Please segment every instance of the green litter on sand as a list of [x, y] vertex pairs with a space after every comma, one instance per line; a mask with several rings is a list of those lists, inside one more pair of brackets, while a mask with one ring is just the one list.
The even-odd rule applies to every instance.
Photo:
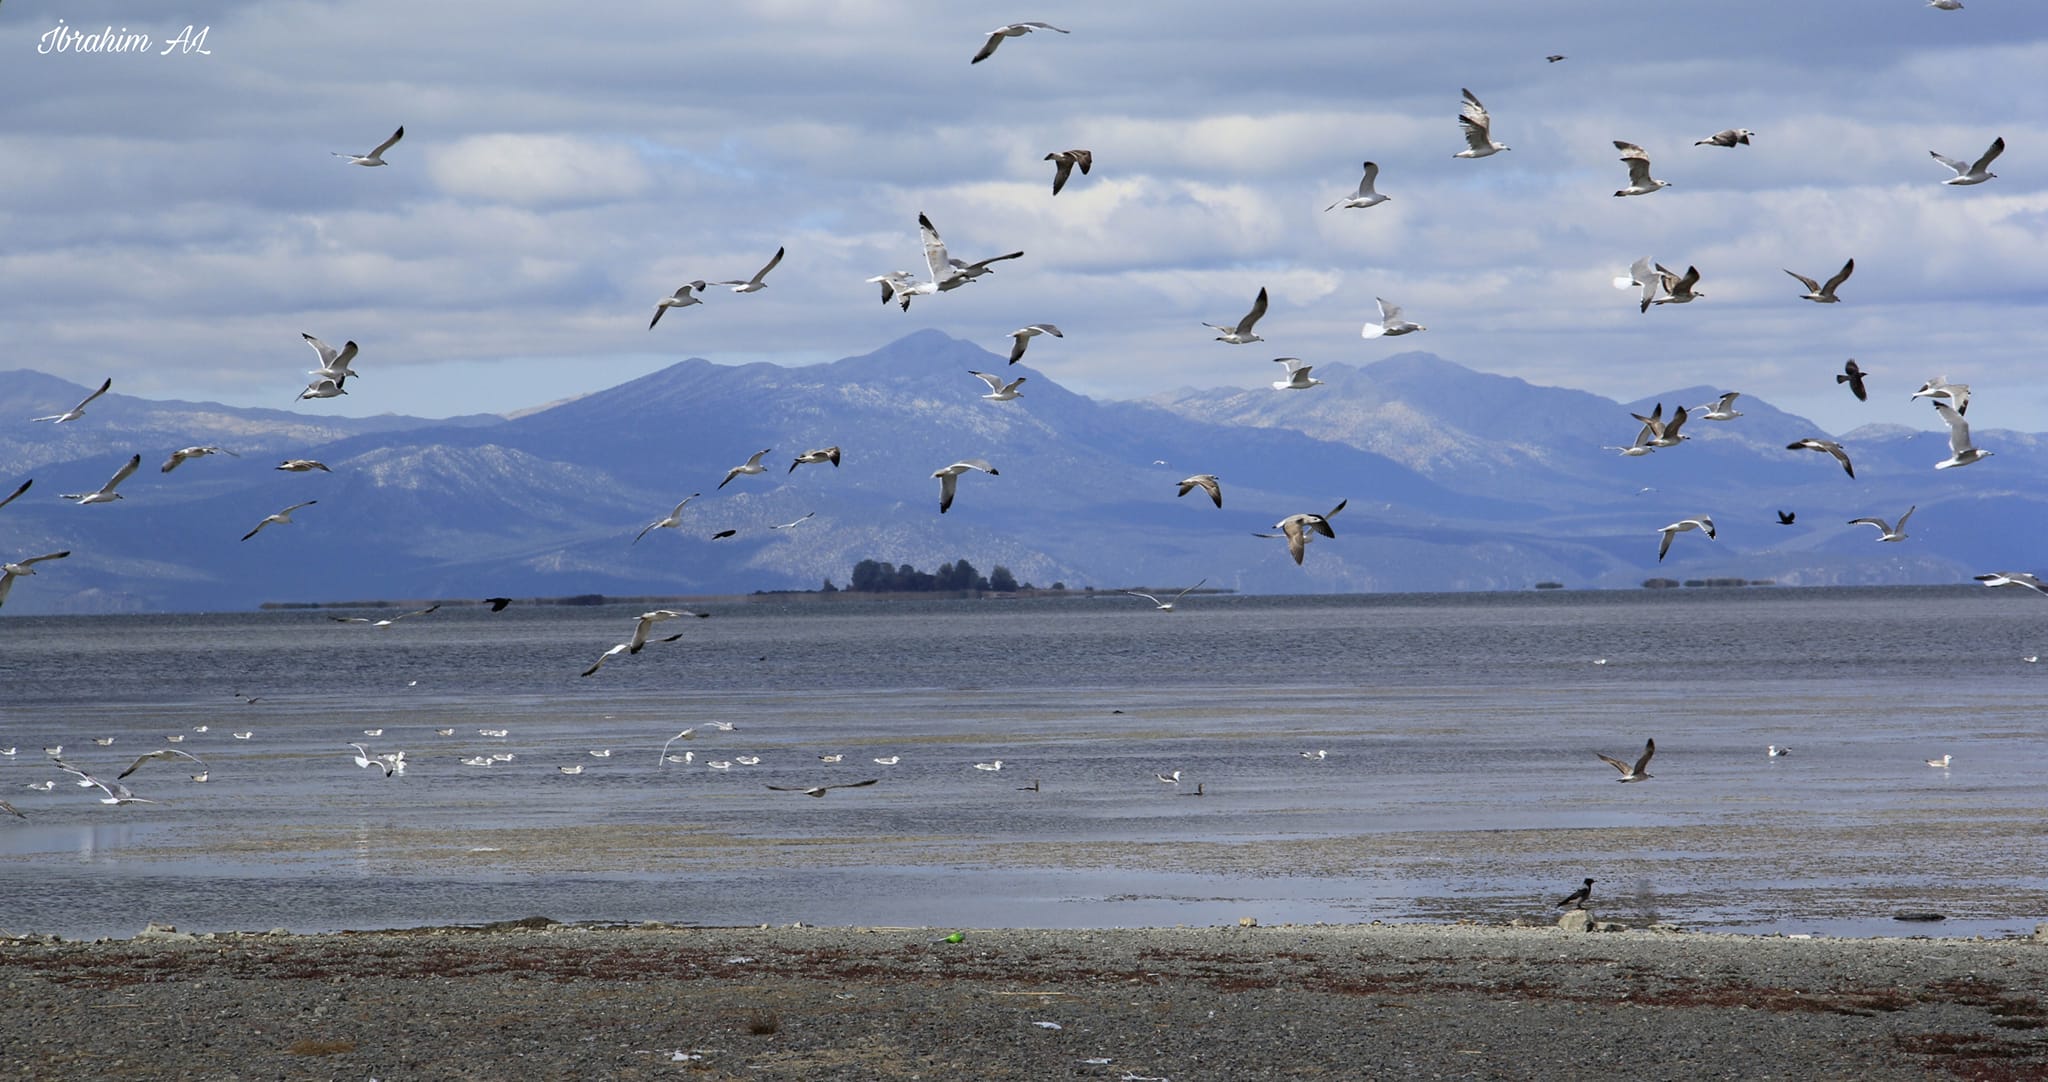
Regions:
[[957, 931], [941, 939], [933, 941], [935, 943], [948, 943], [955, 944], [963, 942], [965, 938], [964, 933]]

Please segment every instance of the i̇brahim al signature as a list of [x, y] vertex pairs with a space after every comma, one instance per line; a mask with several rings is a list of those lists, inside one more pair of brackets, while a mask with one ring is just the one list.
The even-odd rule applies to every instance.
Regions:
[[212, 55], [205, 46], [210, 26], [196, 28], [189, 24], [171, 38], [159, 42], [146, 33], [131, 32], [127, 27], [116, 29], [110, 25], [95, 31], [84, 31], [67, 25], [60, 19], [57, 25], [41, 36], [36, 51], [41, 54], [62, 53], [125, 53], [167, 55], [175, 50], [182, 54]]

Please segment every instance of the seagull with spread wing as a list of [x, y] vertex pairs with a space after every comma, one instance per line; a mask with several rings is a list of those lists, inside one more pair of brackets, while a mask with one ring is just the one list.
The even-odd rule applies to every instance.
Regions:
[[716, 283], [731, 286], [734, 293], [752, 293], [766, 288], [765, 278], [783, 259], [786, 247], [780, 247], [770, 261], [749, 279], [720, 281]]
[[64, 558], [70, 555], [69, 549], [10, 562], [0, 563], [0, 605], [4, 603], [16, 579], [20, 577], [35, 574], [34, 565], [41, 562]]
[[954, 500], [958, 476], [971, 470], [977, 470], [997, 477], [1000, 472], [984, 459], [969, 459], [959, 461], [935, 471], [932, 476], [941, 481], [940, 510], [942, 514], [946, 513]]
[[635, 536], [634, 544], [652, 530], [658, 528], [680, 528], [682, 512], [687, 505], [701, 494], [693, 493], [676, 505], [669, 514], [648, 524]]
[[984, 44], [971, 59], [970, 64], [978, 64], [993, 55], [1005, 38], [1020, 37], [1040, 29], [1049, 30], [1062, 34], [1069, 34], [1069, 31], [1041, 21], [1024, 21], [999, 27], [990, 32]]
[[344, 158], [351, 164], [368, 167], [380, 167], [388, 164], [381, 156], [404, 137], [405, 130], [402, 124], [392, 135], [369, 152], [361, 155], [341, 152], [331, 152], [332, 156]]
[[141, 455], [138, 453], [119, 469], [108, 482], [95, 492], [80, 494], [62, 494], [59, 498], [73, 500], [80, 506], [114, 501], [125, 498], [115, 489], [139, 468]]
[[293, 512], [319, 502], [316, 500], [309, 500], [289, 506], [281, 511], [266, 517], [240, 539], [244, 541], [251, 539], [269, 525], [274, 524], [291, 524]]
[[83, 416], [86, 406], [109, 391], [111, 387], [111, 377], [107, 377], [101, 385], [73, 407], [60, 413], [32, 418], [34, 422], [48, 421], [61, 424], [78, 419]]

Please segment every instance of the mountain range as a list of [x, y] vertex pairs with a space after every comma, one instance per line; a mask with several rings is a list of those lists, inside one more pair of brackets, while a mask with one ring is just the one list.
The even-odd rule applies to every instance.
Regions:
[[[1690, 386], [1630, 404], [1478, 371], [1420, 352], [1368, 364], [1318, 363], [1312, 391], [1182, 389], [1144, 401], [1094, 401], [971, 343], [923, 330], [864, 355], [802, 368], [687, 360], [622, 385], [514, 416], [327, 418], [316, 413], [102, 396], [78, 422], [30, 424], [81, 399], [90, 389], [32, 371], [0, 372], [1, 493], [33, 476], [33, 490], [0, 512], [0, 559], [71, 550], [14, 587], [5, 613], [233, 610], [273, 601], [448, 597], [739, 593], [843, 583], [863, 558], [931, 569], [960, 557], [1041, 586], [1210, 586], [1273, 593], [1526, 589], [1545, 580], [1576, 588], [1635, 587], [1648, 577], [1768, 579], [1782, 585], [1956, 582], [1989, 569], [2028, 569], [2048, 499], [2020, 481], [2040, 474], [2043, 437], [1995, 428], [1974, 435], [1995, 457], [1964, 469], [1933, 471], [1948, 451], [1943, 433], [1872, 425], [1835, 437], [1751, 394], [1737, 400], [1738, 420], [1688, 423], [1685, 444], [1636, 459], [1606, 449], [1634, 439], [1632, 412], [1709, 404], [1726, 388]], [[1280, 541], [1253, 537], [1294, 512], [1323, 512], [1349, 501], [1297, 568]], [[77, 507], [57, 494], [95, 490], [135, 452], [145, 460], [116, 503]], [[934, 470], [962, 458], [987, 458], [1000, 473], [962, 476], [952, 510], [941, 516]], [[1660, 565], [1658, 528], [1700, 513], [1715, 517], [1720, 538], [1683, 534]], [[1018, 401], [986, 402], [969, 369], [1028, 376]], [[1840, 439], [1857, 465], [1851, 480], [1829, 456], [1784, 448], [1806, 435]], [[1907, 541], [1886, 544], [1850, 517], [1895, 517], [1916, 505]], [[1224, 508], [1196, 493], [1177, 499], [1175, 481], [1194, 472], [1221, 476]], [[168, 475], [157, 470], [172, 449], [207, 443], [238, 453], [191, 460]], [[319, 502], [245, 542], [237, 540], [265, 515], [306, 499]], [[768, 472], [718, 485], [728, 469], [765, 447]], [[837, 445], [843, 464], [788, 467], [800, 451]], [[694, 492], [680, 527], [634, 536]], [[320, 459], [333, 472], [285, 473], [273, 468], [283, 457]], [[374, 376], [350, 382], [356, 397], [376, 394]]]

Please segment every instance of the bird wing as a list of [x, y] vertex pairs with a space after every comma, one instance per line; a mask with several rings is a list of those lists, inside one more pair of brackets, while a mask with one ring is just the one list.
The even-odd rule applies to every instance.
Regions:
[[1821, 293], [1827, 296], [1832, 296], [1837, 288], [1851, 276], [1854, 270], [1854, 258], [1847, 260], [1839, 272], [1828, 280], [1822, 288]]
[[1874, 526], [1883, 534], [1890, 534], [1894, 530], [1883, 520], [1871, 517], [1848, 520], [1848, 525], [1864, 524]]
[[1248, 334], [1256, 323], [1265, 315], [1268, 307], [1268, 294], [1266, 288], [1262, 287], [1257, 296], [1252, 307], [1245, 317], [1240, 320], [1235, 329], [1237, 334], [1242, 335]]
[[1930, 151], [1930, 156], [1953, 171], [1958, 176], [1966, 175], [1971, 169], [1970, 164], [1957, 159], [1951, 158], [1934, 151]]
[[1902, 514], [1896, 525], [1896, 532], [1903, 533], [1907, 521], [1917, 508], [1917, 505], [1912, 505], [1906, 513]]
[[1655, 754], [1655, 748], [1654, 739], [1649, 739], [1641, 756], [1634, 765], [1632, 773], [1641, 774], [1645, 771], [1647, 764]]
[[964, 466], [978, 470], [992, 475], [998, 473], [990, 463], [981, 459], [969, 459], [956, 462], [953, 467]]
[[993, 54], [1000, 45], [1005, 36], [1004, 31], [1009, 27], [1006, 27], [990, 33], [985, 43], [972, 58], [970, 63], [978, 63], [986, 59]]
[[772, 448], [768, 448], [757, 452], [750, 456], [747, 461], [746, 465], [751, 467], [759, 465], [761, 458], [772, 450]]
[[1289, 552], [1298, 566], [1303, 563], [1305, 552], [1306, 540], [1303, 529], [1306, 518], [1296, 515], [1284, 520], [1279, 526], [1287, 540]]
[[2005, 142], [2002, 137], [1998, 137], [1990, 145], [1985, 153], [1974, 164], [1969, 167], [1971, 172], [1983, 172], [2005, 149]]
[[760, 283], [783, 259], [786, 251], [786, 246], [778, 247], [778, 251], [765, 266], [752, 277], [751, 282]]
[[1490, 117], [1483, 105], [1468, 89], [1461, 89], [1465, 103], [1462, 107], [1460, 119], [1469, 146], [1476, 151], [1490, 149]]
[[317, 503], [317, 500], [311, 500], [291, 505], [279, 512], [279, 516], [287, 516], [297, 510]]
[[1397, 305], [1391, 304], [1380, 298], [1376, 298], [1381, 317], [1382, 325], [1391, 325], [1400, 320], [1401, 308]]
[[370, 153], [370, 157], [379, 157], [404, 137], [404, 127], [400, 126], [389, 138], [374, 148]]
[[1660, 562], [1665, 558], [1674, 537], [1679, 531], [1677, 524], [1661, 529], [1661, 539], [1658, 558]]
[[1357, 191], [1359, 197], [1364, 198], [1376, 194], [1374, 187], [1380, 169], [1376, 162], [1367, 161], [1363, 163], [1363, 176]]
[[1061, 191], [1069, 178], [1075, 163], [1070, 157], [1055, 155], [1056, 171], [1052, 191], [1056, 196]]
[[1838, 444], [1827, 443], [1818, 448], [1827, 452], [1842, 464], [1848, 475], [1853, 479], [1853, 466], [1849, 457], [1846, 453]]
[[1968, 421], [1957, 411], [1945, 404], [1936, 401], [1933, 406], [1949, 428], [1949, 442], [1953, 453], [1959, 455], [1972, 448]]
[[25, 493], [32, 486], [33, 480], [29, 479], [22, 482], [20, 486], [4, 499], [0, 499], [0, 507], [4, 507]]
[[1191, 586], [1184, 589], [1175, 595], [1175, 602], [1188, 593], [1206, 583], [1206, 577]]
[[69, 550], [65, 550], [14, 561], [18, 564], [25, 566], [49, 560], [64, 558], [71, 554]]
[[939, 478], [941, 482], [940, 510], [942, 514], [947, 512], [955, 496], [957, 473], [949, 472], [942, 472]]
[[1814, 293], [1816, 294], [1820, 292], [1820, 283], [1811, 278], [1786, 269], [1785, 273], [1794, 277], [1805, 285], [1809, 293]]
[[938, 232], [924, 213], [920, 213], [918, 220], [927, 263], [934, 283], [944, 282], [959, 273], [950, 264], [945, 246]]
[[108, 392], [111, 387], [112, 380], [110, 376], [103, 381], [100, 387], [92, 392], [75, 407], [73, 412], [81, 410], [88, 404]]
[[967, 269], [971, 271], [988, 271], [990, 263], [1021, 258], [1025, 254], [1022, 250], [979, 261], [967, 265]]
[[821, 787], [827, 789], [842, 788], [852, 788], [870, 786], [878, 783], [879, 778], [872, 778], [850, 783], [839, 783]]
[[1689, 417], [1687, 407], [1678, 406], [1669, 421], [1663, 426], [1661, 436], [1665, 439], [1677, 439], [1681, 428]]
[[1630, 773], [1629, 765], [1621, 761], [1601, 753], [1595, 753], [1597, 758], [1613, 767], [1626, 776]]
[[113, 476], [99, 491], [103, 493], [112, 493], [116, 487], [139, 469], [141, 455], [138, 453], [116, 472]]
[[1160, 599], [1148, 593], [1132, 590], [1128, 590], [1124, 592], [1129, 595], [1142, 597], [1155, 604], [1155, 606], [1162, 606], [1166, 603], [1160, 601]]
[[1647, 155], [1643, 148], [1634, 143], [1615, 139], [1613, 143], [1616, 149], [1623, 152], [1621, 160], [1626, 161], [1641, 160], [1647, 163]]
[[1646, 157], [1625, 155], [1622, 159], [1628, 166], [1631, 187], [1647, 187], [1651, 185], [1650, 162]]
[[591, 676], [601, 669], [607, 660], [629, 649], [630, 644], [622, 643], [614, 646], [605, 652], [589, 667], [580, 674], [585, 677]]
[[321, 340], [309, 334], [302, 332], [302, 337], [316, 352], [320, 359], [322, 369], [328, 369], [340, 354]]
[[1029, 341], [1032, 336], [1023, 334], [1016, 331], [1013, 335], [1014, 341], [1008, 359], [1010, 364], [1016, 364], [1025, 353]]

